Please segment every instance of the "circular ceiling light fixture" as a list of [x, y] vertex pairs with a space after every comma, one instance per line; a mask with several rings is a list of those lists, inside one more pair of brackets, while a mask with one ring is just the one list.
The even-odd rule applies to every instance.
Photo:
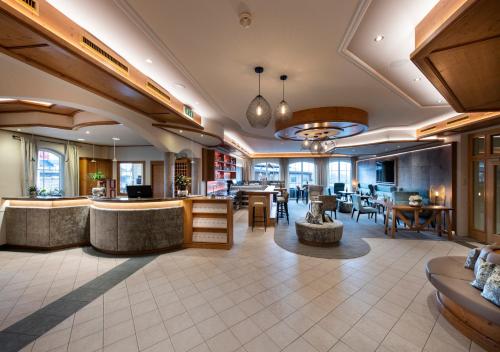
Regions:
[[287, 75], [282, 75], [281, 74], [280, 79], [282, 82], [282, 100], [278, 105], [275, 111], [275, 115], [276, 119], [285, 120], [289, 120], [292, 116], [292, 112], [288, 104], [285, 100], [285, 82], [288, 78]]
[[313, 141], [331, 141], [335, 139], [350, 137], [365, 132], [368, 128], [368, 113], [361, 109], [350, 107], [335, 106], [333, 107], [322, 107], [309, 109], [293, 112], [291, 118], [287, 120], [281, 120], [277, 119], [275, 122], [275, 137], [284, 140], [301, 141], [303, 149], [307, 149]]
[[250, 27], [252, 22], [252, 17], [250, 13], [245, 11], [245, 12], [240, 13], [239, 18], [239, 22], [242, 27], [246, 29]]
[[247, 119], [250, 125], [255, 128], [265, 128], [269, 123], [271, 119], [271, 108], [269, 104], [265, 98], [261, 95], [260, 88], [260, 76], [264, 71], [263, 67], [257, 66], [259, 67], [255, 67], [255, 71], [258, 75], [258, 94], [250, 103], [247, 109], [246, 114]]
[[421, 77], [417, 77], [412, 80], [415, 82], [417, 82], [421, 80]]
[[375, 42], [379, 42], [383, 40], [384, 38], [384, 36], [380, 34], [379, 34], [375, 36], [374, 40]]

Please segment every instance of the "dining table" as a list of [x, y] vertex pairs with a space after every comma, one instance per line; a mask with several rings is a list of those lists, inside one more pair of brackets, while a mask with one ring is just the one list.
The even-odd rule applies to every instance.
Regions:
[[355, 194], [355, 192], [345, 191], [341, 191], [337, 192], [341, 195], [341, 199], [348, 201], [349, 201], [349, 197], [353, 194]]
[[[424, 231], [433, 220], [436, 222], [436, 230], [439, 236], [441, 236], [443, 232], [443, 222], [446, 221], [446, 232], [449, 240], [453, 240], [453, 227], [451, 215], [452, 215], [453, 208], [447, 206], [433, 205], [409, 206], [411, 205], [389, 205], [387, 211], [392, 213], [391, 235], [393, 239], [397, 230], [397, 218], [403, 221], [407, 227], [406, 230], [419, 232]], [[423, 211], [432, 213], [432, 215], [426, 218], [424, 222], [420, 224], [420, 215]], [[389, 217], [386, 217], [385, 222], [385, 231], [387, 235], [389, 223]], [[406, 216], [409, 212], [413, 213], [413, 221]]]

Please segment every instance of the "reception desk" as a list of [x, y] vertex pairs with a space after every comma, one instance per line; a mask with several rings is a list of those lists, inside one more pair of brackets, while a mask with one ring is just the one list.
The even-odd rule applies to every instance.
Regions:
[[176, 199], [95, 199], [90, 207], [90, 244], [100, 251], [112, 254], [131, 254], [146, 253], [178, 248], [182, 247], [184, 240], [184, 200]]
[[91, 245], [98, 250], [111, 254], [142, 254], [186, 247], [228, 249], [232, 248], [232, 203], [230, 198], [210, 198], [199, 196], [192, 196], [183, 198], [139, 199], [116, 198], [108, 199], [90, 199], [85, 197], [61, 198], [2, 198], [1, 209], [5, 215], [1, 229], [5, 234], [2, 244], [18, 247], [49, 250], [74, 246]]
[[89, 232], [89, 208], [91, 201], [85, 197], [75, 197], [61, 198], [41, 197], [36, 199], [28, 198], [2, 198], [1, 207], [4, 213], [5, 243], [13, 246], [44, 249], [57, 249], [88, 244]]

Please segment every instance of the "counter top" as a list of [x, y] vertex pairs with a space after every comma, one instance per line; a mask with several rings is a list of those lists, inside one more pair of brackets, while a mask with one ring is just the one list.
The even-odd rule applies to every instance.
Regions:
[[267, 186], [265, 189], [261, 190], [247, 190], [243, 192], [249, 193], [261, 195], [264, 194], [275, 194], [279, 193], [279, 192], [275, 190], [275, 186]]
[[22, 197], [1, 197], [2, 200], [31, 201], [62, 201], [71, 200], [86, 199], [88, 198], [84, 196], [64, 197], [57, 197], [53, 196], [41, 197], [43, 196], [33, 198], [31, 197], [26, 196]]

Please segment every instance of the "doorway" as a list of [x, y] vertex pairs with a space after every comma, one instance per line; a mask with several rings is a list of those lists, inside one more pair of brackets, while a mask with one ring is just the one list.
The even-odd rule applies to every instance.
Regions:
[[469, 142], [469, 170], [470, 174], [469, 193], [470, 206], [469, 217], [469, 231], [472, 237], [480, 241], [491, 243], [500, 243], [500, 129], [471, 135]]
[[165, 195], [164, 190], [165, 190], [164, 183], [164, 161], [151, 161], [151, 181], [153, 193], [153, 198], [164, 198]]

